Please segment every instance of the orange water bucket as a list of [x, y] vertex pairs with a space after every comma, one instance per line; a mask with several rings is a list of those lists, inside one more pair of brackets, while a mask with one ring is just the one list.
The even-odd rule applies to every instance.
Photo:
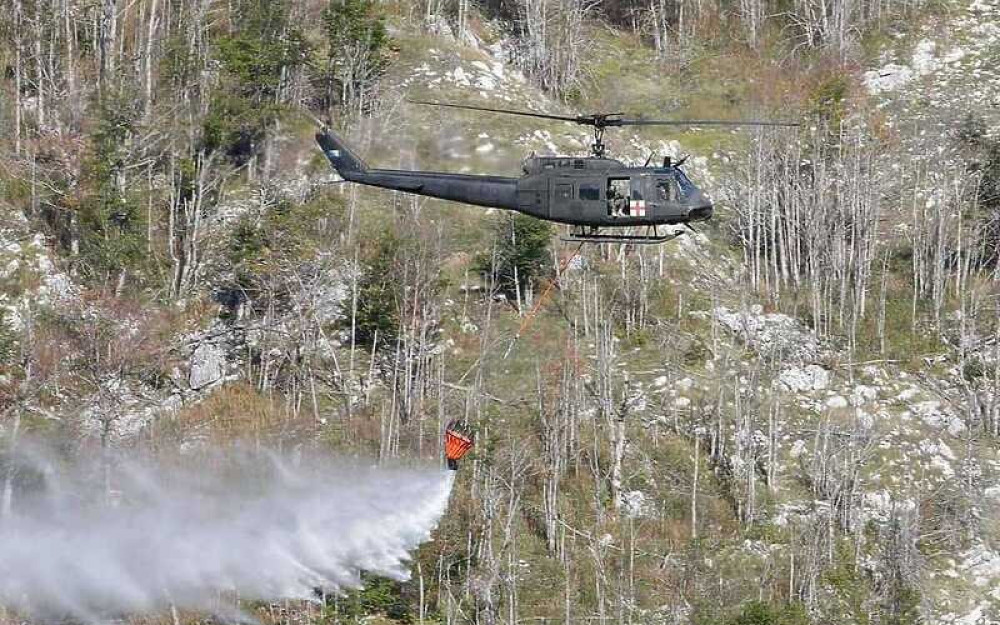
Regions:
[[471, 436], [459, 431], [459, 426], [454, 422], [446, 428], [445, 437], [445, 453], [448, 463], [449, 469], [456, 470], [458, 461], [467, 454], [474, 444], [474, 440]]

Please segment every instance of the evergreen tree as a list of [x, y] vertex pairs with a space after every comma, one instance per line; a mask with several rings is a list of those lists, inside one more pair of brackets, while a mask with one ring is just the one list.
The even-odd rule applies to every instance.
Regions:
[[[377, 240], [367, 255], [366, 269], [359, 279], [357, 290], [357, 308], [354, 318], [354, 338], [358, 343], [383, 347], [394, 345], [399, 332], [400, 308], [396, 267], [396, 261], [400, 246], [400, 239], [392, 234], [385, 234]], [[351, 314], [346, 314], [345, 323], [350, 324]]]
[[493, 281], [499, 291], [510, 297], [517, 297], [517, 287], [524, 293], [528, 285], [532, 284], [538, 277], [551, 270], [551, 262], [548, 248], [552, 230], [549, 223], [526, 215], [518, 214], [499, 221], [495, 229], [495, 258], [488, 254], [481, 254], [476, 261], [480, 271], [492, 272]]
[[328, 108], [338, 103], [347, 109], [363, 109], [367, 104], [369, 94], [376, 80], [384, 71], [388, 63], [388, 49], [390, 40], [382, 17], [375, 2], [371, 0], [332, 0], [323, 13], [323, 23], [328, 45], [326, 64], [323, 80], [325, 88], [324, 104]]
[[290, 24], [288, 0], [247, 0], [236, 7], [233, 32], [218, 39], [217, 52], [222, 69], [222, 78], [203, 126], [203, 147], [206, 151], [223, 150], [236, 165], [243, 165], [260, 152], [263, 139], [284, 109], [283, 91], [290, 79], [290, 73], [305, 63], [308, 47], [300, 31]]
[[106, 95], [101, 103], [97, 128], [92, 138], [93, 150], [85, 175], [90, 191], [81, 203], [79, 213], [80, 241], [84, 272], [96, 280], [123, 279], [122, 274], [139, 263], [144, 258], [146, 228], [145, 217], [137, 197], [129, 188], [128, 169], [135, 146], [139, 113], [132, 98], [120, 93]]

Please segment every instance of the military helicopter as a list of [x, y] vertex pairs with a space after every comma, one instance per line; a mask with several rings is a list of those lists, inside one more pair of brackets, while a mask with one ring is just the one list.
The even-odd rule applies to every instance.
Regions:
[[[641, 126], [798, 126], [788, 122], [704, 120], [655, 120], [625, 117], [623, 113], [601, 113], [573, 116], [557, 115], [447, 103], [410, 100], [415, 104], [471, 110], [569, 122], [593, 127], [594, 139], [589, 157], [551, 156], [531, 156], [524, 160], [520, 177], [447, 173], [442, 172], [372, 169], [328, 127], [323, 127], [315, 137], [329, 161], [343, 179], [351, 182], [476, 205], [517, 211], [540, 219], [572, 225], [569, 241], [627, 243], [662, 243], [678, 235], [673, 232], [661, 232], [657, 227], [707, 220], [714, 214], [712, 202], [680, 169], [687, 157], [673, 163], [669, 156], [664, 158], [661, 166], [649, 167], [650, 158], [643, 167], [630, 167], [618, 160], [606, 156], [604, 133], [608, 127]], [[644, 226], [640, 234], [624, 230]]]

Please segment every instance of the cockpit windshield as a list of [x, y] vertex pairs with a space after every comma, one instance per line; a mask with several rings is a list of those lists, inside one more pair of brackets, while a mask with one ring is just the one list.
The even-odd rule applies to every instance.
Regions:
[[687, 198], [694, 194], [696, 190], [694, 185], [680, 169], [675, 169], [674, 173], [681, 190], [681, 197]]

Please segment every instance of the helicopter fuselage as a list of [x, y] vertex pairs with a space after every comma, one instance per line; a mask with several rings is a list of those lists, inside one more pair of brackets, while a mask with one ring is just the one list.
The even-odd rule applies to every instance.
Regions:
[[670, 165], [663, 167], [628, 167], [619, 161], [607, 158], [535, 157], [526, 160], [523, 167], [524, 175], [517, 180], [517, 210], [540, 218], [567, 224], [600, 227], [616, 227], [686, 223], [710, 218], [713, 210], [711, 202], [687, 177], [680, 168]]
[[665, 163], [663, 167], [629, 167], [614, 159], [599, 157], [533, 157], [525, 160], [521, 177], [458, 174], [441, 172], [370, 169], [332, 132], [326, 130], [317, 135], [317, 140], [333, 166], [344, 179], [352, 182], [486, 207], [513, 210], [546, 220], [591, 228], [646, 226], [686, 223], [710, 218], [713, 210], [711, 202], [686, 176], [679, 167]]

